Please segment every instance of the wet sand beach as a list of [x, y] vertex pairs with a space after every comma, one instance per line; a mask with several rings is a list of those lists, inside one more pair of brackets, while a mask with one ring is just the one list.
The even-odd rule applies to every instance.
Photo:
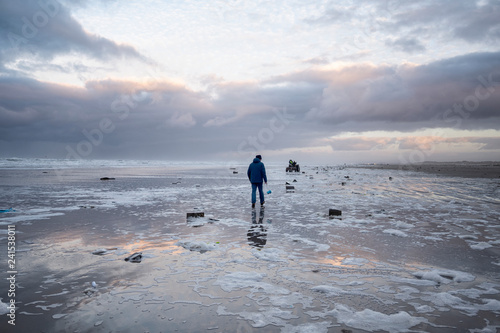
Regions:
[[[16, 234], [16, 326], [9, 325], [7, 315], [1, 315], [0, 332], [342, 332], [494, 332], [500, 328], [500, 181], [495, 177], [463, 177], [470, 171], [462, 171], [462, 177], [379, 167], [302, 166], [304, 173], [285, 173], [284, 167], [268, 165], [269, 190], [264, 208], [251, 209], [246, 166], [184, 165], [103, 162], [99, 164], [57, 168], [57, 160], [48, 167], [42, 160], [37, 167], [3, 167], [0, 171], [0, 203], [16, 210], [0, 214], [0, 247], [3, 251], [2, 273], [6, 279], [8, 225], [14, 225]], [[7, 312], [9, 283], [2, 277], [0, 311]], [[143, 254], [140, 262], [128, 262], [123, 259], [138, 251]], [[341, 210], [342, 216], [334, 218], [328, 217], [329, 208]], [[187, 212], [203, 212], [205, 217], [186, 219]], [[285, 190], [286, 182], [295, 187], [293, 192]], [[110, 176], [115, 180], [99, 180]]]

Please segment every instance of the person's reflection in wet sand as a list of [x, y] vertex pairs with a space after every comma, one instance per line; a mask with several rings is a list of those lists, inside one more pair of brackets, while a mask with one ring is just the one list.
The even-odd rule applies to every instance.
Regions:
[[256, 216], [256, 210], [252, 210], [252, 224], [247, 234], [250, 246], [256, 247], [256, 248], [260, 249], [264, 247], [267, 241], [267, 228], [263, 225], [264, 213], [264, 208], [261, 208], [260, 210], [258, 222]]

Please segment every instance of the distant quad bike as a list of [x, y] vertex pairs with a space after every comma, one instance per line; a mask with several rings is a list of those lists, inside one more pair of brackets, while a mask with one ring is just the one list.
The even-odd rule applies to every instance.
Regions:
[[300, 168], [299, 164], [295, 164], [294, 166], [289, 165], [286, 169], [286, 172], [300, 172]]

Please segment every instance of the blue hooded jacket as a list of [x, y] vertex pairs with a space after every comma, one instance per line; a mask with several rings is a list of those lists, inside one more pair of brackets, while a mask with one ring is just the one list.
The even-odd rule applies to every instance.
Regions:
[[251, 183], [258, 183], [267, 182], [267, 178], [264, 164], [258, 158], [254, 158], [253, 163], [250, 164], [247, 173], [249, 179]]

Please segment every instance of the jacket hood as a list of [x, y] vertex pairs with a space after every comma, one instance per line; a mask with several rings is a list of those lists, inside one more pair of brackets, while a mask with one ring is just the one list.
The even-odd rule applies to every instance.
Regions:
[[261, 160], [257, 158], [254, 158], [253, 163], [257, 163], [261, 162]]

